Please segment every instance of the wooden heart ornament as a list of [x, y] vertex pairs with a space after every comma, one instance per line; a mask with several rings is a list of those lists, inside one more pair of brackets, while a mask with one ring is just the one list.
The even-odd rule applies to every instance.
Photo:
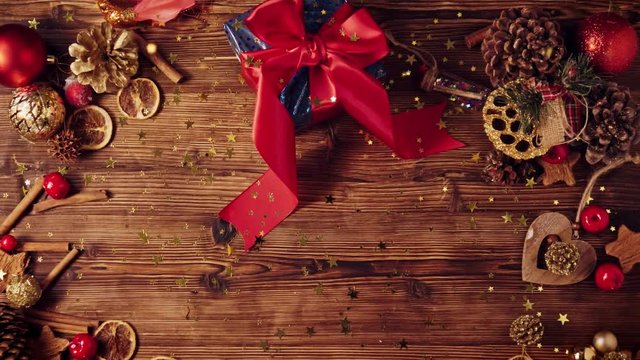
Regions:
[[[578, 283], [586, 279], [593, 271], [595, 267], [597, 259], [595, 250], [591, 245], [586, 242], [572, 239], [572, 223], [567, 217], [559, 213], [545, 213], [533, 221], [526, 235], [523, 251], [522, 270], [522, 277], [523, 281], [537, 284], [552, 285], [566, 285]], [[574, 244], [579, 249], [580, 259], [577, 269], [572, 273], [568, 275], [558, 275], [546, 269], [542, 269], [537, 266], [538, 262], [538, 253], [543, 242], [550, 235], [557, 235], [564, 242]]]

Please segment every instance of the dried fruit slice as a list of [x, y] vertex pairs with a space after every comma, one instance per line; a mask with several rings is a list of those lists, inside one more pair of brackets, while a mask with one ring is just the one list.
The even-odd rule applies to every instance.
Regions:
[[119, 91], [117, 97], [118, 106], [121, 112], [128, 117], [134, 119], [147, 119], [153, 116], [157, 113], [160, 103], [160, 93], [158, 87], [152, 80], [145, 78], [138, 78], [131, 81], [129, 85]]
[[98, 359], [103, 360], [128, 360], [132, 358], [135, 352], [137, 344], [136, 341], [136, 334], [133, 328], [126, 322], [115, 320], [109, 320], [100, 325], [95, 331], [94, 335], [98, 341], [99, 345], [98, 355]]
[[80, 141], [84, 150], [98, 150], [104, 148], [110, 141], [113, 134], [113, 123], [111, 118], [107, 112], [102, 108], [95, 105], [90, 105], [79, 109], [74, 112], [69, 119], [69, 128], [73, 129], [76, 136]]

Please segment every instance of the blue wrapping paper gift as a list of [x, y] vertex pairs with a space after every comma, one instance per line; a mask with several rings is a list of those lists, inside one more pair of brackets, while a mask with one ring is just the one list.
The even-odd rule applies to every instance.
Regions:
[[[311, 107], [309, 81], [308, 68], [302, 68], [291, 80], [280, 94], [280, 101], [286, 107], [295, 123], [296, 129], [301, 129], [311, 124]], [[225, 32], [236, 55], [247, 52], [267, 49], [271, 47], [259, 39], [244, 25], [244, 20], [251, 12], [251, 10], [223, 24]], [[347, 0], [304, 0], [304, 19], [307, 32], [312, 33], [318, 32], [322, 25], [331, 18], [338, 8], [347, 2]], [[384, 78], [386, 74], [380, 62], [367, 67], [367, 71], [380, 80]]]

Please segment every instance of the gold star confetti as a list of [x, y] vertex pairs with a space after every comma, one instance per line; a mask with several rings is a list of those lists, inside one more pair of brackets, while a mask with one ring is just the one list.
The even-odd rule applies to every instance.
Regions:
[[447, 63], [448, 62], [448, 58], [447, 57], [443, 57], [442, 60], [443, 63]]
[[360, 40], [360, 38], [357, 34], [357, 33], [353, 32], [355, 33], [351, 34], [349, 38], [351, 42], [356, 42]]
[[603, 192], [606, 191], [606, 187], [605, 186], [601, 186], [599, 189], [599, 191]]
[[438, 18], [434, 18], [433, 21], [434, 24], [439, 24], [439, 19]]
[[508, 212], [504, 212], [506, 213], [502, 216], [501, 217], [504, 221], [504, 223], [514, 222], [512, 220], [512, 214]]
[[188, 280], [183, 277], [179, 279], [176, 279], [175, 284], [180, 287], [186, 287], [188, 282]]
[[322, 15], [326, 15], [327, 13], [328, 12], [324, 9], [322, 9], [321, 12]]
[[481, 159], [481, 157], [480, 153], [476, 153], [472, 155], [471, 160], [472, 161], [476, 163], [479, 163]]
[[175, 64], [175, 63], [178, 59], [178, 55], [172, 52], [171, 52], [168, 57], [169, 61], [171, 64]]
[[542, 344], [540, 343], [539, 343], [535, 346], [539, 349], [542, 348]]
[[558, 206], [560, 203], [560, 201], [558, 200], [554, 200], [553, 203], [553, 205]]
[[39, 25], [40, 25], [40, 21], [39, 23], [34, 17], [33, 19], [28, 21], [28, 27], [31, 29], [37, 30]]
[[142, 130], [140, 130], [137, 135], [138, 135], [138, 140], [140, 141], [145, 139], [146, 137], [146, 133]]
[[523, 227], [527, 227], [529, 219], [527, 218], [523, 215], [521, 215], [521, 216], [518, 220], [519, 224], [523, 226]]
[[71, 11], [67, 11], [64, 16], [64, 18], [67, 23], [75, 21], [74, 20], [74, 13]]
[[559, 313], [559, 318], [556, 320], [559, 321], [564, 326], [566, 322], [567, 322], [571, 321], [568, 319], [568, 314], [563, 314]]
[[243, 26], [242, 22], [238, 19], [237, 19], [233, 22], [233, 26], [236, 31], [237, 31], [241, 30]]
[[330, 268], [339, 266], [338, 265], [337, 260], [334, 258], [333, 257], [329, 257], [327, 260], [328, 263]]
[[106, 168], [115, 168], [115, 164], [118, 162], [115, 160], [111, 157], [107, 160], [106, 161]]
[[190, 119], [189, 119], [183, 123], [186, 125], [186, 129], [191, 129], [193, 127], [194, 123], [195, 122]]
[[488, 200], [489, 203], [493, 203], [495, 202], [495, 198], [493, 197], [489, 197]]
[[439, 123], [437, 125], [439, 129], [440, 130], [447, 129], [447, 126], [446, 122], [442, 119], [440, 119]]
[[442, 189], [443, 194], [444, 193], [447, 193], [449, 191], [448, 186], [444, 186]]
[[488, 292], [492, 293], [494, 292], [494, 288], [493, 286], [489, 286], [488, 288]]
[[536, 315], [538, 317], [542, 317], [542, 312], [537, 312]]
[[412, 65], [416, 62], [417, 62], [416, 56], [413, 54], [412, 54], [408, 56], [407, 57], [405, 61], [411, 65]]
[[536, 303], [532, 303], [528, 298], [524, 304], [523, 302], [523, 307], [525, 307], [525, 310], [529, 311], [533, 310], [534, 304]]
[[478, 209], [478, 202], [476, 201], [472, 202], [469, 202], [467, 205], [468, 210], [472, 213], [477, 209]]
[[611, 232], [616, 232], [616, 227], [615, 226], [611, 226], [610, 229]]
[[448, 38], [446, 43], [445, 44], [447, 50], [451, 50], [455, 49], [455, 42]]
[[201, 92], [203, 93], [200, 93], [198, 97], [200, 102], [204, 102], [208, 101], [208, 98], [209, 94], [205, 92]]
[[470, 69], [470, 71], [475, 72], [477, 69], [477, 67], [475, 66], [471, 66]]
[[228, 142], [236, 142], [236, 137], [238, 136], [234, 135], [231, 131], [230, 133], [226, 135], [227, 141]]
[[456, 16], [459, 18], [462, 18], [463, 14], [462, 12], [457, 12]]
[[530, 188], [533, 188], [536, 184], [535, 178], [531, 177], [531, 178], [526, 179], [526, 186]]

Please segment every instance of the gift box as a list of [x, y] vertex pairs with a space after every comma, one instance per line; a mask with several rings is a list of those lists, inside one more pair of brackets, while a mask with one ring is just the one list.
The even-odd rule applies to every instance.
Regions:
[[[312, 123], [312, 113], [311, 106], [308, 68], [302, 68], [298, 72], [284, 88], [280, 94], [280, 101], [288, 110], [295, 124], [297, 130], [307, 127]], [[224, 24], [224, 29], [231, 46], [236, 56], [246, 52], [269, 49], [270, 46], [254, 35], [245, 25], [244, 20], [252, 12], [250, 10], [230, 20]], [[308, 33], [317, 33], [323, 24], [327, 22], [340, 7], [345, 4], [348, 0], [304, 0], [304, 20], [305, 28]], [[382, 62], [378, 62], [366, 68], [367, 72], [371, 74], [382, 82], [386, 75]]]

